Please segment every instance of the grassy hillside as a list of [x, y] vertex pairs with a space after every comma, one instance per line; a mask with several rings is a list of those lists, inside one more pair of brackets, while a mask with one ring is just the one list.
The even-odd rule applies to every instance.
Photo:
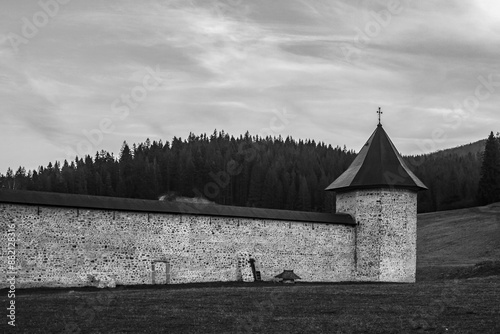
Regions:
[[471, 265], [483, 261], [500, 260], [500, 203], [495, 203], [488, 206], [423, 214], [418, 214], [417, 259], [418, 266], [436, 266]]
[[[448, 211], [443, 211], [418, 215], [417, 256], [417, 280], [426, 280], [440, 278], [486, 276], [490, 274], [499, 274], [500, 266], [500, 203], [495, 203], [487, 206]], [[484, 265], [484, 261], [494, 261], [493, 270], [491, 264]], [[473, 267], [479, 263], [483, 265]]]

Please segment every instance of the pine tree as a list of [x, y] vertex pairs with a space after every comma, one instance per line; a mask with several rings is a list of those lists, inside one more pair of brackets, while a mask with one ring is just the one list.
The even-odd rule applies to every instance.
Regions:
[[310, 211], [311, 209], [311, 197], [306, 179], [303, 175], [300, 178], [298, 194], [299, 197], [297, 203], [298, 201], [298, 208], [301, 210], [306, 211]]
[[7, 172], [5, 177], [6, 183], [6, 185], [8, 189], [16, 189], [15, 186], [15, 182], [13, 170], [9, 167], [7, 170]]
[[278, 198], [278, 178], [276, 173], [274, 169], [270, 168], [267, 172], [264, 181], [263, 193], [262, 200], [262, 205], [267, 208], [281, 208], [278, 204], [279, 199]]
[[481, 175], [478, 186], [477, 200], [479, 204], [484, 205], [495, 202], [500, 200], [500, 155], [498, 139], [494, 135], [492, 131], [487, 140], [482, 158]]
[[130, 149], [127, 143], [124, 142], [121, 149], [119, 161], [119, 171], [118, 194], [119, 196], [128, 197], [132, 197], [134, 192], [133, 177], [133, 168], [132, 161], [133, 157]]
[[20, 166], [16, 172], [14, 176], [14, 179], [15, 189], [19, 189], [24, 190], [26, 189], [27, 182], [28, 184], [26, 177], [26, 172], [25, 168]]
[[249, 181], [248, 205], [248, 206], [261, 207], [262, 205], [262, 197], [264, 185], [265, 171], [261, 166], [259, 160], [252, 168]]

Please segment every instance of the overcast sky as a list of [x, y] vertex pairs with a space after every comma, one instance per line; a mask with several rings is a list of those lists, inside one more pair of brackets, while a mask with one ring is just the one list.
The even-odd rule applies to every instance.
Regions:
[[0, 172], [5, 173], [8, 167], [34, 169], [51, 161], [68, 159], [102, 150], [119, 153], [122, 142], [135, 143], [151, 140], [171, 141], [174, 136], [186, 138], [190, 132], [211, 134], [216, 128], [235, 136], [246, 133], [310, 139], [358, 151], [377, 125], [377, 108], [381, 107], [384, 127], [402, 154], [418, 154], [455, 146], [486, 138], [490, 131], [500, 131], [500, 1], [415, 1], [236, 0], [145, 0], [141, 1], [95, 0], [48, 0], [34, 1], [0, 0]]

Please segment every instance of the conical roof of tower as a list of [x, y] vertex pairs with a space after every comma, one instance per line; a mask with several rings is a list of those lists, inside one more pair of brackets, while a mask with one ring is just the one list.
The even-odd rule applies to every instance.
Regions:
[[348, 169], [324, 190], [342, 191], [354, 189], [389, 187], [422, 190], [427, 188], [410, 170], [383, 128], [381, 124], [379, 124]]

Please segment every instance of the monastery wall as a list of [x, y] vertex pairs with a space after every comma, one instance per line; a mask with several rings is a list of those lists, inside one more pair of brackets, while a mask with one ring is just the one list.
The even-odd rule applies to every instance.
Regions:
[[[254, 258], [264, 280], [270, 280], [285, 269], [291, 269], [305, 281], [353, 281], [355, 244], [355, 227], [349, 225], [196, 215], [136, 212], [0, 203], [1, 288], [7, 287], [5, 275], [8, 271], [7, 234], [9, 225], [15, 224], [16, 244], [16, 287], [59, 286], [81, 286], [92, 285], [94, 279], [107, 276], [114, 278], [119, 285], [152, 284], [152, 262], [158, 260], [168, 261], [168, 265], [161, 262], [154, 264], [156, 283], [180, 283], [242, 280], [252, 274], [247, 259]], [[409, 255], [407, 250], [411, 244], [405, 242], [401, 246], [405, 253], [400, 257], [382, 261], [380, 265], [392, 268], [395, 261], [405, 261]], [[384, 234], [385, 239], [397, 238], [395, 233], [386, 226]], [[376, 256], [385, 258], [382, 254], [393, 252], [391, 248], [383, 248]], [[405, 228], [414, 232], [414, 226], [410, 220]], [[392, 210], [405, 210], [394, 205]], [[387, 200], [393, 200], [387, 192]]]

